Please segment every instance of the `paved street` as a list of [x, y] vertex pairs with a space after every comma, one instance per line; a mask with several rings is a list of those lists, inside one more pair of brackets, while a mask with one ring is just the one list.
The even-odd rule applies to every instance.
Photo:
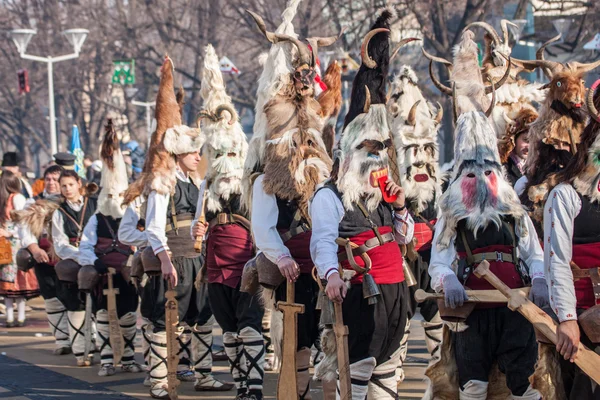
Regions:
[[[53, 342], [43, 309], [43, 301], [39, 298], [28, 302], [33, 311], [28, 314], [26, 327], [6, 329], [4, 317], [0, 317], [0, 400], [53, 399], [69, 400], [84, 399], [91, 397], [96, 400], [115, 399], [150, 399], [147, 388], [142, 386], [143, 374], [127, 374], [118, 372], [116, 375], [106, 378], [97, 377], [97, 365], [85, 368], [76, 368], [73, 355], [57, 356], [52, 354]], [[409, 357], [406, 370], [407, 377], [400, 389], [400, 399], [420, 399], [424, 391], [423, 373], [426, 365], [426, 352], [422, 329], [419, 322], [415, 320], [409, 342]], [[209, 393], [195, 392], [192, 383], [182, 383], [179, 387], [179, 399], [233, 399], [236, 395], [232, 392], [223, 393]], [[272, 372], [266, 373], [265, 392], [265, 399], [275, 399], [274, 393], [277, 381], [277, 374]], [[214, 367], [215, 375], [225, 380], [231, 380], [226, 362], [217, 362]], [[141, 333], [137, 332], [136, 357], [141, 364]], [[311, 394], [314, 400], [322, 400], [319, 384], [315, 383]], [[215, 327], [215, 341], [220, 342], [220, 330]]]

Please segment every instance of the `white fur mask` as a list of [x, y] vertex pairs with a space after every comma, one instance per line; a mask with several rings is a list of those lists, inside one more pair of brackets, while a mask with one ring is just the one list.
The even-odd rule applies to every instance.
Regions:
[[594, 202], [600, 202], [600, 136], [598, 134], [591, 147], [589, 148], [587, 158], [587, 165], [584, 171], [576, 177], [573, 184], [578, 192], [589, 197]]

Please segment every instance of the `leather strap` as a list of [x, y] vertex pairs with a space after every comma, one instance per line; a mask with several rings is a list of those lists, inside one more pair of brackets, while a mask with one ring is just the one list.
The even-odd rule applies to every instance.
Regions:
[[77, 221], [63, 209], [59, 206], [59, 210], [75, 224], [78, 230], [78, 233], [73, 245], [78, 248], [80, 243], [83, 232], [83, 221], [85, 217], [85, 213], [87, 206], [88, 202], [88, 198], [84, 196], [84, 203], [82, 207], [81, 212], [80, 220], [79, 222]]
[[193, 220], [193, 215], [190, 213], [183, 214], [178, 215], [180, 216], [173, 215], [171, 219], [167, 224], [165, 228], [166, 233], [170, 232], [174, 230], [178, 235], [178, 228], [191, 227]]
[[238, 224], [251, 233], [251, 228], [250, 221], [244, 217], [237, 214], [219, 213], [216, 217], [212, 219], [209, 223], [208, 231], [217, 225]]
[[[368, 240], [362, 245], [352, 250], [352, 254], [355, 256], [358, 256], [384, 244], [391, 242], [395, 240], [393, 233], [389, 232], [380, 236], [385, 243], [381, 244], [378, 237], [374, 237]], [[341, 262], [347, 260], [348, 256], [346, 252], [338, 253], [338, 261]]]
[[581, 269], [573, 267], [573, 263], [571, 263], [571, 267], [573, 275], [574, 280], [577, 280], [585, 278], [591, 278], [592, 284], [593, 289], [596, 302], [600, 301], [600, 267], [591, 268], [587, 269]]
[[514, 259], [513, 255], [509, 253], [497, 252], [487, 252], [485, 253], [481, 253], [472, 255], [470, 260], [472, 263], [479, 264], [484, 260], [491, 261], [514, 263]]
[[288, 231], [279, 235], [284, 243], [285, 243], [294, 237], [300, 234], [310, 231], [311, 229], [310, 225], [301, 221], [302, 217], [300, 210], [297, 210], [295, 214], [294, 213], [294, 218], [292, 222]]

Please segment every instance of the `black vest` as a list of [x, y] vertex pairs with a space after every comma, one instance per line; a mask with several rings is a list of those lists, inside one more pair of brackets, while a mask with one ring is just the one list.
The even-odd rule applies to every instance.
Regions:
[[[464, 232], [468, 244], [471, 251], [489, 246], [502, 245], [513, 246], [513, 238], [509, 224], [510, 223], [514, 227], [514, 218], [510, 216], [504, 216], [502, 219], [502, 225], [500, 230], [494, 223], [489, 223], [485, 229], [478, 231], [476, 239], [471, 230], [466, 227], [466, 219], [459, 221], [457, 225], [457, 238], [455, 243], [457, 252], [461, 253], [466, 251], [460, 232]], [[516, 236], [514, 240], [518, 240]]]
[[96, 215], [98, 221], [97, 228], [97, 234], [98, 238], [106, 238], [113, 239], [113, 236], [109, 227], [109, 225], [116, 239], [117, 235], [121, 218], [115, 220], [112, 216], [106, 216], [99, 214]]
[[172, 202], [174, 202], [176, 215], [179, 215], [189, 213], [195, 216], [199, 193], [198, 189], [193, 182], [185, 182], [178, 179], [175, 189], [175, 193], [169, 201], [169, 204], [167, 210], [167, 217], [169, 220], [172, 216]]
[[592, 202], [589, 197], [584, 196], [577, 192], [582, 204], [580, 212], [574, 220], [573, 243], [574, 245], [583, 244], [596, 243], [600, 242], [600, 204]]
[[222, 197], [219, 200], [221, 206], [221, 210], [219, 213], [210, 211], [206, 211], [206, 220], [209, 222], [216, 218], [218, 213], [236, 214], [247, 218], [247, 214], [241, 212], [241, 195], [237, 194], [230, 196], [229, 201], [225, 201]]
[[413, 202], [411, 199], [407, 199], [407, 206], [415, 223], [418, 223], [433, 220], [437, 218], [436, 195], [434, 192], [434, 196], [431, 201], [427, 202], [427, 207], [420, 213], [420, 217], [417, 217], [413, 211]]
[[[292, 224], [296, 213], [298, 209], [298, 205], [296, 200], [286, 200], [276, 197], [277, 204], [278, 208], [278, 217], [277, 226], [276, 226], [278, 230], [288, 230]], [[304, 223], [307, 224], [307, 222], [303, 216], [300, 221], [300, 224]]]
[[97, 204], [96, 199], [87, 198], [87, 205], [85, 209], [85, 214], [82, 219], [81, 219], [83, 208], [77, 212], [70, 207], [66, 201], [63, 201], [60, 205], [61, 212], [65, 213], [74, 219], [78, 223], [81, 221], [81, 226], [79, 227], [67, 216], [63, 215], [63, 229], [65, 234], [71, 239], [79, 238], [78, 237], [80, 230], [82, 231], [91, 216], [95, 213]]

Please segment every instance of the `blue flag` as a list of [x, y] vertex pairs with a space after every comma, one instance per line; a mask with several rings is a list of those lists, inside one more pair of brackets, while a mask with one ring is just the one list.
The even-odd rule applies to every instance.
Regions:
[[86, 178], [86, 172], [83, 163], [84, 157], [84, 153], [81, 147], [79, 131], [77, 125], [73, 125], [72, 130], [72, 135], [70, 148], [70, 152], [76, 157], [75, 162], [75, 170], [81, 178]]

